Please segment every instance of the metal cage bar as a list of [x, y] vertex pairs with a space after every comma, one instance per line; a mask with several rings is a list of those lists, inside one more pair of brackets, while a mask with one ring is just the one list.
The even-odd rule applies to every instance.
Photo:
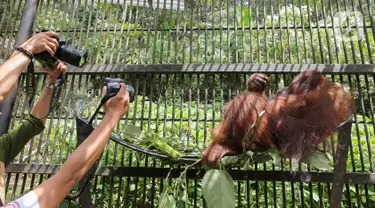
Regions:
[[[244, 89], [246, 80], [251, 73], [260, 70], [272, 77], [269, 94], [289, 83], [295, 74], [306, 69], [309, 65], [251, 65], [220, 65], [195, 65], [181, 66], [180, 64], [160, 72], [161, 65], [133, 65], [125, 66], [117, 65], [120, 70], [109, 73], [94, 70], [80, 73], [70, 70], [67, 81], [64, 86], [60, 106], [48, 119], [45, 132], [40, 136], [35, 138], [33, 146], [24, 148], [29, 155], [27, 160], [18, 159], [8, 167], [9, 188], [8, 197], [17, 197], [20, 190], [12, 188], [20, 184], [39, 183], [48, 175], [53, 174], [72, 151], [76, 140], [75, 125], [74, 119], [76, 114], [86, 119], [98, 99], [99, 90], [104, 76], [120, 77], [137, 88], [136, 95], [142, 98], [134, 103], [131, 110], [121, 123], [129, 123], [140, 126], [144, 129], [155, 130], [165, 134], [173, 131], [179, 134], [188, 130], [190, 136], [183, 143], [198, 145], [207, 140], [209, 135], [203, 132], [205, 128], [211, 128], [221, 120], [223, 104]], [[238, 193], [245, 192], [245, 196], [237, 195], [237, 205], [245, 206], [246, 202], [253, 203], [265, 203], [264, 199], [267, 198], [267, 204], [283, 204], [287, 207], [306, 201], [305, 207], [316, 203], [327, 204], [323, 201], [316, 201], [316, 194], [324, 199], [330, 199], [327, 190], [334, 193], [331, 189], [335, 173], [315, 172], [308, 167], [303, 166], [295, 173], [289, 173], [289, 160], [282, 160], [282, 164], [258, 164], [249, 172], [245, 173], [235, 170], [230, 174], [237, 180], [236, 185]], [[170, 165], [164, 165], [157, 160], [146, 156], [143, 160], [134, 161], [134, 152], [110, 141], [105, 151], [96, 178], [92, 183], [93, 193], [93, 203], [104, 203], [103, 194], [115, 193], [116, 197], [111, 200], [112, 206], [124, 203], [130, 205], [152, 200], [157, 204], [157, 197], [163, 189], [163, 178], [169, 173]], [[369, 194], [374, 184], [372, 172], [369, 162], [373, 159], [366, 154], [360, 162], [350, 157], [347, 164], [355, 163], [354, 170], [347, 166], [343, 182], [345, 183], [343, 200], [355, 201], [356, 195], [347, 194], [347, 189], [353, 186], [356, 194], [362, 193], [365, 184]], [[358, 85], [363, 79], [354, 79], [357, 65], [314, 65], [330, 79], [351, 86], [364, 92], [371, 89], [365, 85]], [[373, 120], [364, 120], [359, 118], [352, 125], [352, 134], [349, 151], [349, 155], [363, 153], [367, 150], [374, 151], [370, 143], [365, 142], [361, 144], [362, 149], [358, 149], [358, 139], [353, 132], [373, 126]], [[198, 176], [192, 176], [200, 171], [192, 170], [189, 181], [196, 206], [200, 207], [203, 200], [199, 194]], [[361, 76], [366, 77], [369, 82], [373, 82], [372, 67], [362, 69]], [[20, 84], [19, 98], [24, 98], [25, 80], [23, 74]], [[362, 94], [365, 105], [364, 112], [371, 111], [370, 101]], [[13, 120], [22, 118], [27, 108], [14, 114]], [[16, 106], [25, 106], [26, 99], [16, 99]], [[51, 155], [46, 146], [60, 151]], [[288, 192], [295, 196], [294, 201], [289, 201]], [[126, 189], [123, 190], [112, 187], [113, 183]], [[47, 132], [54, 132], [59, 129], [53, 138]], [[176, 168], [173, 177], [178, 175], [180, 169]], [[71, 89], [80, 89], [71, 96]], [[114, 130], [121, 133], [121, 124]], [[371, 138], [371, 131], [362, 131]], [[357, 99], [356, 106], [360, 106], [361, 99]], [[127, 202], [122, 202], [118, 197], [124, 197]], [[38, 80], [42, 81], [45, 76], [38, 76]], [[371, 203], [371, 197], [367, 201], [359, 203]], [[173, 97], [174, 102], [165, 102]], [[29, 187], [23, 187], [23, 192], [27, 191]], [[219, 101], [215, 101], [218, 95], [221, 97]], [[196, 140], [198, 134], [202, 140]], [[189, 130], [186, 126], [195, 127]], [[30, 151], [36, 147], [38, 151]], [[26, 182], [13, 183], [21, 180]], [[143, 190], [136, 194], [137, 189]], [[36, 177], [33, 181], [31, 176]]]
[[[350, 141], [348, 145], [348, 159], [345, 167], [339, 167], [333, 172], [317, 172], [302, 164], [296, 173], [290, 173], [290, 160], [283, 160], [278, 164], [255, 164], [248, 173], [232, 169], [231, 173], [236, 181], [236, 198], [238, 207], [280, 206], [285, 207], [320, 207], [329, 206], [329, 202], [353, 207], [374, 205], [374, 136], [375, 121], [374, 117], [375, 45], [375, 23], [373, 15], [375, 4], [370, 0], [356, 0], [338, 1], [334, 0], [220, 1], [202, 0], [198, 1], [182, 0], [39, 0], [34, 25], [34, 33], [46, 28], [56, 31], [65, 39], [71, 39], [73, 45], [89, 52], [89, 64], [81, 69], [69, 67], [69, 74], [57, 107], [47, 120], [46, 129], [42, 134], [34, 138], [12, 164], [7, 167], [8, 174], [6, 182], [8, 199], [14, 199], [31, 189], [54, 173], [73, 150], [76, 143], [75, 116], [87, 118], [98, 100], [99, 89], [105, 76], [121, 77], [128, 83], [135, 86], [138, 98], [127, 115], [115, 129], [121, 133], [121, 124], [128, 123], [140, 126], [145, 130], [156, 130], [164, 135], [172, 133], [179, 134], [188, 133], [187, 139], [180, 142], [184, 144], [200, 145], [209, 139], [206, 128], [211, 128], [223, 118], [223, 104], [244, 89], [248, 75], [254, 72], [265, 72], [273, 78], [268, 94], [287, 85], [296, 73], [308, 69], [318, 69], [331, 79], [350, 88], [354, 94], [356, 106]], [[152, 207], [158, 204], [158, 197], [164, 188], [165, 177], [173, 166], [171, 183], [183, 167], [164, 164], [154, 158], [147, 156], [138, 161], [135, 152], [113, 142], [108, 143], [101, 161], [101, 167], [91, 184], [92, 204], [111, 207], [142, 205]], [[0, 1], [0, 32], [1, 36], [0, 63], [9, 56], [14, 46], [15, 34], [19, 33], [20, 15], [24, 5], [21, 1]], [[10, 126], [14, 125], [27, 114], [26, 78], [24, 74], [20, 79], [17, 97]], [[199, 179], [204, 172], [192, 169], [188, 174], [189, 197], [194, 207], [206, 207], [200, 191]], [[331, 155], [345, 155], [346, 150], [334, 149], [337, 142], [333, 137], [330, 144]], [[38, 92], [46, 75], [37, 70]], [[65, 204], [70, 207], [84, 202], [72, 201]], [[333, 157], [334, 162], [341, 160]], [[345, 165], [339, 162], [335, 166]]]

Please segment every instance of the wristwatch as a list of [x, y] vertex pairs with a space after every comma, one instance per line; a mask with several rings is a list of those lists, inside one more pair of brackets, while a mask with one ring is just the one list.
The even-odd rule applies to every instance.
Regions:
[[54, 82], [53, 84], [46, 81], [44, 85], [44, 87], [45, 87], [52, 90], [56, 87]]

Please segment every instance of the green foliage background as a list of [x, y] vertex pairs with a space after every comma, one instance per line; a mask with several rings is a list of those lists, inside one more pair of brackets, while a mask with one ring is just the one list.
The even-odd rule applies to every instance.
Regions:
[[[71, 39], [74, 46], [89, 52], [89, 64], [152, 64], [227, 63], [295, 63], [362, 64], [373, 63], [375, 59], [374, 18], [375, 5], [373, 1], [354, 0], [350, 2], [330, 0], [277, 0], [263, 1], [185, 0], [184, 9], [156, 8], [138, 6], [143, 1], [133, 0], [132, 5], [122, 4], [117, 0], [106, 1], [88, 0], [40, 0], [34, 31], [39, 31], [43, 28], [58, 31], [64, 39]], [[204, 148], [204, 143], [210, 139], [207, 131], [221, 120], [223, 104], [244, 89], [248, 74], [171, 74], [137, 75], [120, 74], [110, 76], [119, 76], [136, 87], [139, 96], [125, 119], [115, 130], [121, 136], [121, 124], [131, 123], [148, 130], [156, 131], [162, 136], [188, 134], [187, 140], [180, 142], [192, 147]], [[49, 119], [45, 133], [28, 145], [16, 161], [32, 163], [62, 164], [75, 147], [76, 137], [74, 116], [88, 117], [99, 100], [97, 96], [104, 76], [86, 75], [80, 77], [71, 75], [65, 87], [55, 112], [57, 119]], [[329, 207], [329, 184], [249, 181], [236, 181], [236, 207], [302, 207]], [[352, 129], [352, 144], [350, 149], [347, 172], [374, 172], [373, 160], [375, 139], [374, 128], [374, 76], [352, 76], [326, 75], [331, 79], [344, 84], [352, 91], [356, 101], [356, 111], [353, 117], [356, 122]], [[96, 177], [90, 185], [94, 203], [101, 207], [114, 207], [123, 206], [148, 207], [158, 203], [158, 198], [163, 191], [165, 180], [157, 178], [113, 177]], [[24, 2], [20, 0], [8, 1], [0, 2], [0, 59], [6, 59], [11, 53]], [[101, 165], [170, 167], [151, 158], [143, 158], [110, 141], [101, 160]], [[375, 206], [375, 186], [346, 185], [343, 200], [343, 207]], [[341, 41], [334, 35], [339, 29], [340, 23], [346, 26], [346, 22], [336, 16], [337, 12], [349, 12], [355, 9], [364, 15], [364, 35], [360, 41], [349, 36], [357, 37], [359, 30], [352, 30], [350, 34], [346, 34], [347, 41]], [[199, 179], [187, 181], [189, 199], [192, 206], [205, 207]], [[253, 165], [249, 170], [289, 170], [289, 160], [274, 164], [270, 163]], [[273, 82], [269, 90], [269, 94], [287, 85], [293, 76], [271, 74]], [[15, 109], [15, 116], [23, 117], [27, 109], [25, 89], [21, 86]], [[11, 183], [15, 177], [24, 178], [27, 187], [33, 187], [49, 176], [22, 175], [10, 174]], [[26, 190], [8, 189], [8, 199], [18, 196]], [[43, 76], [39, 76], [38, 93], [41, 89]], [[336, 138], [332, 138], [332, 143], [327, 147], [331, 152]], [[62, 207], [76, 205], [63, 202]], [[349, 22], [354, 25], [354, 19], [349, 17]], [[163, 6], [163, 1], [153, 1]], [[310, 170], [302, 165], [300, 170]], [[18, 118], [11, 121], [13, 127]]]

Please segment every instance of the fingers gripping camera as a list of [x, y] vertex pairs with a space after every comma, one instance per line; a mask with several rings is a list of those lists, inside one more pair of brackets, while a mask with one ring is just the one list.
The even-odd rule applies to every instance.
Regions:
[[[106, 78], [105, 81], [106, 90], [106, 94], [104, 96], [101, 100], [101, 102], [97, 109], [96, 109], [89, 122], [90, 126], [91, 125], [96, 115], [99, 111], [100, 108], [111, 98], [117, 95], [121, 88], [121, 83], [125, 83], [124, 82], [122, 79], [118, 78]], [[128, 85], [126, 89], [127, 92], [128, 90], [129, 96], [129, 102], [133, 102], [134, 100], [135, 95], [135, 91], [133, 87], [129, 85]]]
[[[35, 59], [39, 61], [42, 65], [47, 67], [51, 69], [55, 69], [55, 64], [57, 60], [62, 60], [60, 61], [66, 62], [74, 66], [81, 68], [86, 63], [87, 55], [85, 52], [79, 50], [68, 44], [68, 42], [63, 40], [59, 40], [59, 39], [55, 37], [51, 37], [56, 39], [59, 43], [59, 47], [58, 47], [54, 56], [51, 56], [50, 52], [44, 51], [38, 54], [34, 54]], [[42, 32], [46, 32], [43, 29]]]
[[[106, 78], [105, 80], [106, 90], [106, 94], [103, 98], [102, 101], [103, 103], [115, 96], [116, 96], [120, 89], [121, 88], [120, 83], [125, 83], [122, 79], [118, 78]], [[129, 85], [127, 85], [127, 90], [129, 93], [129, 102], [133, 102], [134, 101], [134, 97], [135, 91], [133, 87]]]

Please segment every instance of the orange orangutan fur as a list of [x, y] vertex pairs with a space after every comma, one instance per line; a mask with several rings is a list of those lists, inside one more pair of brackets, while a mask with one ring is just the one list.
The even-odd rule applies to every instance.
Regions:
[[[277, 148], [282, 155], [295, 158], [299, 161], [315, 150], [318, 144], [324, 143], [329, 136], [335, 132], [338, 125], [348, 119], [351, 115], [353, 106], [351, 94], [345, 90], [341, 84], [332, 83], [318, 71], [306, 71], [299, 74], [291, 83], [288, 88], [280, 91], [271, 98], [267, 98], [264, 94], [267, 85], [264, 74], [256, 73], [252, 75], [248, 81], [248, 89], [244, 92], [238, 95], [226, 104], [223, 121], [211, 131], [212, 140], [206, 149], [203, 154], [203, 161], [208, 165], [218, 165], [223, 156], [240, 154], [244, 149], [259, 152], [264, 151], [270, 148]], [[259, 123], [258, 128], [249, 128], [259, 118]], [[259, 117], [259, 114], [264, 111], [263, 115]]]

